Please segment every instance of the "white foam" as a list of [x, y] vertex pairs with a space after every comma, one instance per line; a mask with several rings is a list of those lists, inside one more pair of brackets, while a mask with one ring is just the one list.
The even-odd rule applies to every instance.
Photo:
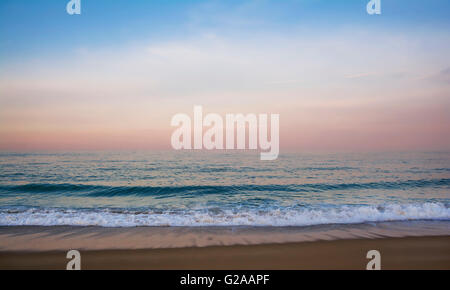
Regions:
[[450, 220], [450, 208], [441, 203], [424, 203], [422, 204], [391, 204], [383, 206], [343, 206], [332, 208], [304, 209], [294, 209], [290, 208], [265, 210], [224, 210], [218, 211], [198, 210], [179, 212], [148, 212], [144, 213], [122, 212], [112, 212], [108, 210], [73, 210], [51, 209], [31, 209], [15, 212], [4, 209], [0, 211], [0, 226], [9, 226], [36, 225], [43, 226], [68, 225], [77, 226], [125, 227], [146, 226], [236, 226], [240, 225], [251, 226], [303, 226], [325, 224], [347, 224], [369, 222], [416, 220]]

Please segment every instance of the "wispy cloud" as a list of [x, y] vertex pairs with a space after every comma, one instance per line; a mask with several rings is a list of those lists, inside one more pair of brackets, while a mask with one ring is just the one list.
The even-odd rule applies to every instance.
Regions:
[[347, 79], [355, 79], [364, 78], [372, 76], [376, 76], [378, 74], [376, 73], [361, 73], [357, 74], [347, 75], [344, 77]]
[[[207, 110], [235, 112], [265, 112], [273, 110], [282, 113], [282, 128], [288, 132], [299, 131], [303, 134], [283, 134], [286, 143], [294, 147], [308, 137], [318, 144], [336, 144], [339, 134], [329, 132], [339, 128], [350, 141], [351, 134], [367, 137], [366, 144], [373, 144], [382, 136], [402, 135], [407, 140], [419, 140], [424, 136], [442, 134], [442, 127], [450, 122], [444, 118], [437, 118], [448, 105], [443, 98], [448, 92], [449, 69], [441, 69], [450, 65], [450, 41], [442, 32], [392, 31], [376, 28], [368, 32], [363, 28], [340, 28], [333, 31], [294, 29], [276, 32], [270, 31], [248, 35], [230, 33], [225, 29], [201, 29], [203, 24], [194, 29], [195, 33], [154, 39], [140, 38], [137, 42], [119, 43], [113, 46], [84, 43], [57, 54], [48, 56], [40, 55], [32, 61], [26, 58], [5, 64], [0, 69], [0, 138], [4, 147], [38, 140], [39, 133], [54, 141], [84, 139], [81, 145], [98, 144], [105, 144], [112, 140], [120, 142], [120, 135], [141, 145], [139, 135], [146, 130], [158, 132], [151, 144], [161, 145], [168, 141], [169, 121], [172, 115], [181, 111], [189, 112], [194, 104], [203, 104]], [[411, 82], [411, 76], [424, 75], [429, 70], [439, 82], [431, 82], [426, 78]], [[392, 126], [399, 123], [397, 116], [403, 116], [408, 124]], [[192, 16], [192, 27], [204, 21]], [[418, 130], [423, 120], [416, 116], [432, 120]], [[240, 18], [248, 12], [247, 7], [235, 8], [242, 9]], [[433, 44], [434, 54], [429, 53], [429, 43]], [[124, 141], [123, 146], [134, 146]], [[342, 146], [349, 144], [340, 139]]]

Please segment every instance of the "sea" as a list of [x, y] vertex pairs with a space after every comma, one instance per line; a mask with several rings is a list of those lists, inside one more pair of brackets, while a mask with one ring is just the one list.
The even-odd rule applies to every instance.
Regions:
[[283, 153], [274, 161], [261, 161], [257, 152], [232, 151], [178, 151], [58, 152], [0, 153], [0, 226], [87, 226], [110, 227], [203, 227], [240, 226], [263, 227], [299, 227], [319, 225], [348, 224], [400, 221], [450, 221], [450, 152], [378, 153]]

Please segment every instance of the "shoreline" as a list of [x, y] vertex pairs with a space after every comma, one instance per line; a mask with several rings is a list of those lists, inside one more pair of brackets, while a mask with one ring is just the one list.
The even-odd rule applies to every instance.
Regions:
[[[100, 269], [121, 270], [143, 269], [152, 270], [284, 270], [343, 269], [365, 270], [368, 260], [365, 256], [369, 250], [375, 249], [381, 252], [381, 269], [433, 269], [450, 270], [450, 236], [390, 238], [322, 241], [276, 244], [219, 246], [182, 248], [126, 250], [99, 250], [81, 251], [81, 269], [90, 270]], [[65, 251], [20, 252], [8, 251], [0, 251], [0, 269], [47, 269], [64, 270], [68, 261]]]
[[0, 226], [0, 252], [10, 251], [19, 252], [65, 251], [69, 249], [88, 250], [127, 250], [177, 248], [246, 245], [279, 244], [320, 241], [391, 238], [430, 236], [450, 236], [450, 221], [401, 221], [397, 222], [388, 222], [353, 224], [338, 224], [318, 225], [302, 227], [266, 227], [232, 226], [222, 227], [218, 226], [210, 227], [134, 227], [118, 228], [74, 226]]
[[335, 269], [357, 269], [364, 270], [368, 261], [366, 257], [368, 250], [380, 250], [382, 269], [450, 269], [450, 221], [409, 221], [407, 222], [392, 222], [338, 225], [321, 225], [305, 227], [151, 227], [115, 228], [63, 226], [53, 226], [49, 227], [35, 226], [0, 227], [0, 269], [57, 269], [64, 270], [68, 261], [65, 256], [69, 250], [77, 250], [81, 252], [82, 269], [158, 269], [201, 270], [224, 269], [232, 270]]

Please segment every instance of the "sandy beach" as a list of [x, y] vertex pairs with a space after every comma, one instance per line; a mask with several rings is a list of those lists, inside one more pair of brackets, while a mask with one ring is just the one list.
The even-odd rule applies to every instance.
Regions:
[[[365, 256], [368, 250], [375, 249], [380, 251], [382, 258], [382, 269], [443, 269], [450, 270], [450, 236], [443, 237], [426, 237], [392, 238], [365, 240], [342, 240], [244, 246], [217, 246], [197, 248], [154, 249], [140, 250], [106, 250], [82, 251], [82, 269], [151, 269], [212, 270], [216, 269], [235, 270], [266, 270], [289, 269], [297, 270], [304, 269], [347, 269], [364, 270], [368, 261]], [[0, 252], [0, 269], [64, 269], [67, 262], [65, 257], [66, 252], [55, 251], [51, 252]]]
[[66, 254], [69, 249], [76, 249], [80, 251], [82, 269], [196, 269], [204, 270], [219, 269], [239, 270], [252, 269], [278, 270], [283, 269], [365, 269], [368, 260], [365, 256], [369, 250], [378, 250], [381, 254], [382, 269], [450, 269], [450, 236], [447, 222], [423, 222], [397, 222], [374, 224], [344, 225], [329, 225], [309, 227], [276, 228], [240, 227], [198, 227], [160, 227], [112, 228], [90, 227], [0, 227], [0, 269], [65, 269], [67, 261]]

